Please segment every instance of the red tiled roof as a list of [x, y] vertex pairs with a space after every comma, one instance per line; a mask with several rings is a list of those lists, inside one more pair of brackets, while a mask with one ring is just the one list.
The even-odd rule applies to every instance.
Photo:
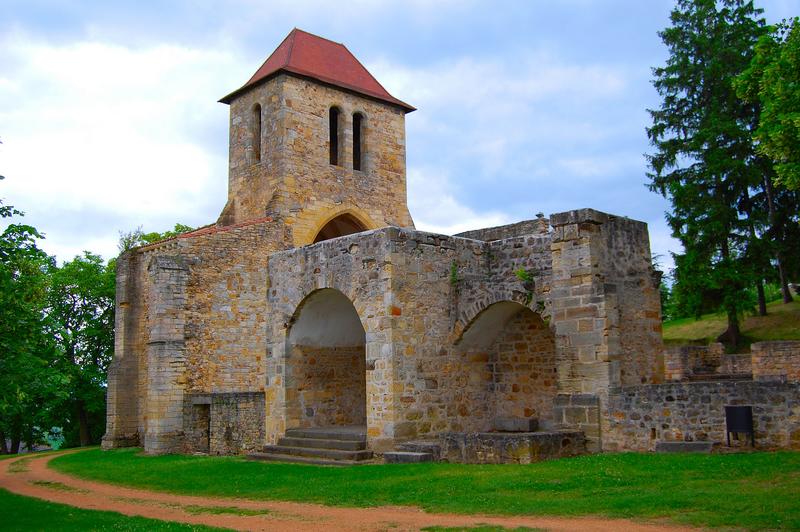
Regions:
[[279, 72], [283, 71], [307, 77], [401, 107], [407, 112], [415, 111], [415, 108], [393, 97], [367, 70], [343, 44], [331, 41], [295, 28], [289, 34], [245, 85], [219, 100], [223, 103], [229, 103], [236, 96], [248, 88], [268, 79]]

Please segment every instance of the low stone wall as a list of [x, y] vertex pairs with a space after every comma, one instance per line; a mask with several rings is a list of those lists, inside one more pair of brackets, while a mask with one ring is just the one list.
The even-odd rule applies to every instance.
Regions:
[[706, 374], [715, 373], [721, 365], [724, 354], [724, 346], [720, 343], [713, 343], [706, 346], [695, 345], [666, 348], [665, 353], [665, 380], [670, 381], [680, 381], [699, 373]]
[[717, 372], [721, 374], [734, 375], [752, 375], [752, 358], [751, 354], [724, 354], [721, 358], [721, 362]]
[[259, 450], [263, 447], [265, 439], [265, 398], [263, 392], [213, 393], [211, 404], [210, 435], [210, 454], [222, 455], [247, 453]]
[[458, 463], [485, 464], [515, 463], [526, 464], [554, 458], [576, 456], [587, 452], [583, 432], [565, 430], [552, 432], [510, 433], [467, 433], [455, 432], [441, 434], [439, 440], [441, 444], [440, 459], [444, 461]]
[[751, 345], [752, 360], [752, 370], [754, 381], [800, 382], [800, 341], [772, 341], [755, 343]]
[[634, 386], [615, 390], [608, 396], [607, 423], [603, 435], [603, 450], [622, 450], [653, 451], [658, 441], [709, 441], [719, 445], [725, 442], [725, 405], [752, 405], [757, 448], [800, 448], [800, 383], [743, 381], [692, 382]]

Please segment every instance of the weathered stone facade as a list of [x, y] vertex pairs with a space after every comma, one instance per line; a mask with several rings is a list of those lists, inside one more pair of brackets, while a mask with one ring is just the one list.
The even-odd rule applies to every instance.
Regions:
[[[646, 224], [585, 208], [449, 237], [415, 230], [406, 203], [404, 114], [414, 109], [388, 95], [365, 70], [348, 83], [293, 67], [291, 56], [272, 72], [273, 56], [249, 83], [223, 100], [231, 105], [228, 201], [216, 224], [124, 253], [118, 260], [115, 358], [109, 374], [107, 431], [103, 448], [141, 444], [147, 453], [192, 452], [223, 454], [250, 452], [283, 437], [288, 429], [354, 426], [365, 428], [369, 449], [380, 452], [412, 440], [442, 440], [451, 459], [486, 461], [520, 461], [601, 449], [606, 440], [613, 447], [646, 448], [632, 422], [614, 417], [623, 405], [616, 390], [652, 386], [664, 381], [658, 277], [651, 264]], [[537, 426], [550, 433], [504, 439], [497, 430], [534, 430]], [[341, 55], [343, 47], [304, 33], [300, 38]], [[783, 362], [763, 375], [794, 375]]]

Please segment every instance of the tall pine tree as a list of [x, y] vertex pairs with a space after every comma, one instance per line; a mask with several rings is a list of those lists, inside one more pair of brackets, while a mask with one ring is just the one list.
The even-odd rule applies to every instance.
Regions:
[[738, 99], [733, 86], [734, 79], [749, 66], [754, 44], [765, 31], [765, 24], [751, 0], [678, 0], [671, 14], [671, 26], [658, 33], [670, 52], [666, 65], [654, 69], [653, 85], [662, 97], [661, 108], [649, 110], [653, 125], [646, 130], [656, 153], [649, 154], [651, 189], [667, 197], [673, 206], [666, 218], [675, 237], [683, 244], [685, 254], [676, 257], [676, 290], [682, 294], [687, 310], [697, 314], [712, 307], [722, 307], [727, 314], [728, 328], [719, 339], [734, 346], [740, 344], [739, 313], [751, 305], [746, 290], [757, 276], [747, 258], [747, 250], [753, 239], [752, 228], [746, 206], [750, 205], [749, 191], [760, 184], [760, 173], [756, 167], [750, 133], [756, 113], [754, 106]]

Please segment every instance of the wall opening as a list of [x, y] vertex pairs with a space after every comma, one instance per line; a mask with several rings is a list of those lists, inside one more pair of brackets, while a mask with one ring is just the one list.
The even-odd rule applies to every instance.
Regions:
[[252, 125], [252, 142], [254, 162], [261, 162], [262, 127], [262, 109], [260, 104], [255, 104], [253, 108]]
[[557, 378], [554, 335], [541, 316], [520, 303], [508, 300], [490, 305], [475, 317], [457, 341], [454, 354], [455, 364], [459, 367], [460, 379], [454, 390], [467, 403], [461, 411], [460, 419], [455, 420], [462, 430], [508, 430], [504, 426], [527, 426], [533, 420], [546, 428], [553, 421], [553, 400], [557, 392]]
[[287, 428], [295, 427], [366, 426], [366, 383], [365, 332], [355, 308], [350, 300], [340, 291], [333, 289], [320, 289], [309, 295], [299, 306], [291, 323], [287, 338], [287, 350], [289, 356], [286, 363]]
[[336, 217], [327, 223], [320, 230], [312, 243], [317, 243], [326, 240], [360, 232], [368, 230], [363, 224], [351, 214], [346, 213]]
[[192, 451], [202, 453], [208, 454], [210, 450], [210, 404], [195, 404], [191, 406], [191, 414], [190, 429], [192, 432], [190, 441], [192, 445]]
[[331, 165], [340, 165], [340, 148], [339, 144], [340, 112], [339, 108], [335, 107], [331, 107], [329, 110], [329, 161]]
[[363, 157], [364, 153], [363, 146], [364, 133], [363, 128], [363, 115], [360, 113], [353, 113], [353, 169], [357, 171], [361, 171], [363, 167]]

